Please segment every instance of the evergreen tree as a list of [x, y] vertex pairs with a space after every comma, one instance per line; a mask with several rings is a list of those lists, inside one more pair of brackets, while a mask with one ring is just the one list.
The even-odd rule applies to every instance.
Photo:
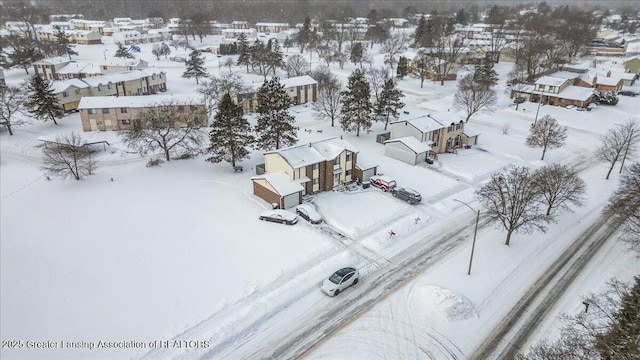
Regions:
[[266, 56], [267, 62], [268, 67], [272, 70], [274, 76], [276, 75], [275, 70], [277, 68], [281, 68], [285, 66], [284, 59], [278, 40], [274, 39], [270, 39], [267, 45], [267, 52]]
[[351, 48], [350, 59], [351, 62], [355, 65], [362, 62], [363, 56], [363, 48], [362, 43], [358, 42], [355, 42]]
[[375, 110], [377, 117], [385, 121], [385, 130], [386, 130], [391, 117], [397, 118], [399, 114], [399, 109], [403, 108], [406, 105], [399, 99], [405, 95], [396, 87], [392, 79], [388, 78], [385, 81], [377, 102], [375, 105]]
[[117, 42], [118, 48], [114, 56], [120, 58], [134, 58], [134, 57], [123, 44], [119, 42], [118, 44]]
[[493, 68], [493, 63], [489, 62], [488, 64], [478, 65], [475, 66], [474, 79], [473, 77], [473, 81], [484, 86], [488, 89], [494, 86], [498, 83], [498, 75]]
[[237, 51], [238, 55], [237, 66], [246, 65], [247, 73], [249, 72], [249, 66], [251, 63], [251, 59], [250, 48], [245, 34], [243, 32], [238, 39]]
[[207, 151], [212, 155], [206, 161], [214, 163], [218, 163], [224, 161], [228, 162], [235, 167], [237, 162], [249, 158], [251, 146], [255, 141], [255, 137], [251, 134], [251, 127], [249, 123], [243, 116], [242, 108], [234, 103], [229, 93], [225, 93], [219, 104], [210, 132], [210, 145]]
[[209, 76], [204, 65], [204, 57], [200, 56], [200, 50], [195, 50], [190, 53], [190, 58], [185, 62], [186, 69], [182, 76], [184, 78], [195, 78], [198, 85], [199, 83], [199, 79], [209, 77]]
[[356, 131], [356, 136], [359, 136], [360, 130], [369, 130], [372, 124], [371, 119], [372, 105], [370, 101], [370, 84], [365, 80], [363, 70], [357, 69], [349, 76], [347, 89], [341, 92], [342, 98], [342, 114], [340, 122], [344, 131]]
[[298, 128], [294, 126], [295, 117], [290, 114], [288, 110], [291, 105], [291, 100], [276, 76], [269, 81], [264, 83], [258, 91], [257, 98], [257, 123], [254, 131], [258, 134], [258, 147], [265, 150], [277, 149], [295, 144], [297, 140], [297, 132]]
[[310, 16], [306, 16], [302, 27], [299, 31], [296, 36], [296, 42], [300, 49], [300, 53], [304, 53], [305, 46], [310, 42], [312, 34], [311, 21], [309, 17]]
[[426, 19], [423, 15], [420, 19], [414, 33], [414, 47], [418, 48], [416, 47], [424, 46], [424, 39], [426, 38], [429, 31], [428, 29], [428, 25], [429, 25]]
[[78, 55], [78, 52], [74, 51], [75, 45], [71, 43], [66, 33], [59, 28], [61, 27], [56, 26], [55, 35], [57, 39], [56, 49], [57, 55], [61, 56], [62, 55], [68, 55], [70, 60], [72, 55]]
[[402, 56], [399, 59], [396, 73], [398, 78], [401, 79], [408, 75], [408, 60], [406, 57]]
[[162, 42], [161, 47], [161, 54], [165, 56], [165, 60], [167, 57], [167, 56], [171, 54], [171, 52], [170, 48], [166, 43]]
[[38, 119], [45, 121], [52, 120], [56, 125], [58, 124], [55, 119], [56, 114], [60, 111], [60, 108], [56, 97], [54, 94], [50, 83], [38, 75], [35, 75], [31, 77], [27, 90], [27, 99], [24, 104], [28, 111]]

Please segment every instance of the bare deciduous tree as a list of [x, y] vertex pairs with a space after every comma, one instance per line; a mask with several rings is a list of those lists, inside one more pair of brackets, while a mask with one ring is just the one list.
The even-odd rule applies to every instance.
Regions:
[[234, 98], [239, 95], [247, 93], [251, 91], [251, 89], [239, 75], [230, 72], [221, 74], [218, 76], [212, 75], [208, 81], [204, 81], [197, 89], [197, 92], [203, 95], [208, 114], [212, 115], [217, 109], [220, 101], [225, 93], [229, 93]]
[[537, 230], [546, 232], [546, 224], [552, 219], [540, 212], [540, 194], [538, 188], [533, 184], [531, 171], [525, 167], [512, 167], [505, 173], [496, 173], [492, 175], [490, 180], [480, 189], [476, 193], [480, 201], [487, 210], [487, 215], [490, 221], [502, 225], [507, 232], [505, 245], [509, 245], [511, 236], [513, 232], [529, 233]]
[[378, 102], [380, 94], [384, 86], [385, 81], [387, 78], [387, 71], [381, 67], [376, 68], [372, 68], [365, 70], [365, 77], [369, 84], [374, 97], [374, 102]]
[[571, 211], [570, 205], [577, 206], [582, 206], [586, 189], [586, 185], [584, 181], [578, 177], [575, 171], [564, 165], [556, 164], [551, 164], [553, 165], [542, 167], [535, 172], [533, 177], [535, 186], [537, 186], [543, 200], [547, 204], [546, 216], [551, 215], [552, 210], [558, 209]]
[[285, 69], [288, 77], [295, 76], [301, 76], [309, 72], [310, 67], [309, 62], [301, 55], [297, 54], [288, 57], [285, 65]]
[[0, 123], [5, 125], [10, 135], [13, 135], [12, 126], [15, 123], [12, 118], [14, 114], [20, 112], [26, 99], [25, 95], [20, 88], [14, 87], [0, 87]]
[[612, 196], [605, 210], [610, 216], [619, 218], [624, 221], [622, 228], [622, 238], [631, 245], [631, 246], [640, 256], [640, 163], [636, 162], [626, 169], [621, 178], [619, 187]]
[[541, 160], [543, 160], [547, 149], [559, 148], [565, 144], [567, 128], [566, 126], [561, 126], [555, 119], [548, 115], [547, 114], [530, 127], [530, 135], [526, 138], [526, 145], [533, 148], [538, 147], [542, 147], [543, 149]]
[[484, 85], [476, 82], [473, 79], [473, 74], [467, 74], [459, 81], [457, 90], [454, 96], [454, 107], [458, 109], [464, 109], [467, 113], [465, 121], [468, 122], [471, 116], [482, 110], [485, 110], [490, 112], [494, 111], [497, 100], [497, 96], [495, 90], [488, 88]]
[[70, 135], [60, 135], [53, 141], [46, 142], [43, 148], [43, 164], [40, 168], [46, 171], [48, 175], [65, 179], [70, 177], [78, 180], [92, 174], [95, 167], [95, 161], [93, 157], [93, 151], [87, 146], [85, 141], [79, 135], [72, 132]]
[[595, 150], [595, 155], [599, 160], [609, 162], [611, 165], [605, 178], [608, 179], [616, 163], [623, 158], [635, 155], [640, 137], [640, 129], [637, 123], [634, 119], [630, 119], [623, 124], [617, 124], [613, 128], [608, 130], [604, 135], [600, 137], [601, 145]]
[[384, 53], [384, 62], [390, 65], [389, 77], [392, 77], [395, 71], [394, 66], [398, 61], [399, 55], [405, 51], [410, 41], [409, 37], [405, 33], [393, 35], [383, 42], [381, 52]]
[[158, 149], [162, 149], [166, 161], [170, 161], [172, 152], [177, 156], [198, 154], [202, 152], [202, 145], [206, 143], [207, 135], [200, 129], [207, 124], [206, 112], [198, 107], [191, 104], [179, 104], [175, 101], [168, 101], [145, 109], [139, 113], [139, 120], [134, 120], [134, 129], [121, 131], [123, 142], [143, 155]]
[[341, 88], [339, 81], [334, 77], [323, 80], [323, 85], [319, 89], [317, 99], [313, 106], [320, 116], [331, 120], [331, 126], [334, 127], [335, 122], [340, 116], [342, 107]]

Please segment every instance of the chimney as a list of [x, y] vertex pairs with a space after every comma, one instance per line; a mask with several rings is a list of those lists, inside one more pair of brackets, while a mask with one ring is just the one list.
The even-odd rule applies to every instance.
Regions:
[[611, 71], [608, 71], [606, 75], [606, 77], [611, 77]]
[[593, 77], [592, 86], [593, 87], [595, 88], [597, 83], [597, 75]]

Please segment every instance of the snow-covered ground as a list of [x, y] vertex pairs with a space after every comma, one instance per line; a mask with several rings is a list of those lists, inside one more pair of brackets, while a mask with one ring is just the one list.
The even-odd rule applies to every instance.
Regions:
[[[299, 289], [317, 284], [341, 265], [361, 267], [363, 283], [368, 272], [415, 242], [460, 223], [472, 223], [474, 213], [456, 199], [480, 209], [473, 193], [490, 174], [512, 164], [537, 167], [552, 163], [583, 164], [580, 175], [589, 185], [586, 205], [563, 215], [545, 234], [514, 235], [511, 247], [503, 246], [505, 233], [488, 227], [479, 231], [471, 276], [466, 275], [472, 239], [431, 264], [425, 272], [389, 295], [310, 353], [309, 358], [337, 359], [382, 358], [451, 359], [457, 354], [469, 354], [536, 277], [598, 213], [617, 184], [618, 174], [605, 181], [606, 166], [591, 158], [599, 136], [614, 125], [640, 113], [640, 98], [621, 97], [618, 105], [585, 112], [542, 105], [539, 116], [550, 115], [569, 128], [566, 147], [548, 151], [544, 162], [539, 160], [542, 150], [527, 148], [524, 141], [539, 105], [524, 102], [517, 112], [499, 82], [499, 108], [495, 113], [475, 115], [469, 123], [481, 132], [478, 146], [452, 154], [442, 154], [434, 165], [413, 166], [385, 157], [375, 137], [385, 125], [375, 123], [373, 132], [356, 137], [322, 120], [309, 107], [295, 106], [299, 141], [306, 142], [340, 134], [403, 186], [414, 188], [423, 195], [423, 202], [413, 207], [373, 188], [354, 192], [329, 192], [316, 195], [312, 200], [331, 228], [350, 238], [351, 244], [301, 220], [295, 227], [258, 221], [258, 213], [270, 206], [252, 194], [251, 178], [255, 165], [264, 162], [259, 151], [242, 164], [248, 172], [234, 173], [229, 164], [211, 165], [201, 158], [167, 162], [156, 168], [145, 168], [146, 159], [128, 152], [115, 132], [82, 133], [78, 113], [65, 116], [58, 125], [33, 121], [15, 128], [15, 136], [0, 133], [0, 309], [3, 358], [139, 358], [163, 342], [188, 333], [185, 351], [196, 345], [203, 351], [216, 344], [216, 334], [225, 334], [283, 303], [293, 304], [280, 315], [284, 321], [296, 322], [296, 310], [338, 303], [344, 298], [327, 298], [319, 291], [296, 299]], [[97, 173], [79, 182], [47, 180], [39, 167], [39, 138], [73, 131], [93, 140], [107, 140], [111, 146], [100, 152]], [[610, 276], [626, 280], [640, 272], [639, 260], [615, 240], [610, 242], [552, 312], [557, 313], [582, 311], [581, 295], [601, 289]], [[410, 108], [451, 112], [455, 84], [426, 82], [422, 89], [418, 78], [398, 82]], [[151, 44], [141, 44], [141, 57], [167, 72], [168, 94], [193, 93], [196, 81], [182, 78], [183, 64], [151, 56]], [[116, 45], [77, 46], [77, 60], [102, 60], [104, 52], [115, 53]], [[27, 77], [23, 70], [6, 71], [8, 85], [17, 85]], [[557, 321], [551, 319], [540, 328], [540, 336], [557, 335]], [[220, 59], [206, 53], [208, 71], [218, 73]], [[349, 64], [332, 69], [345, 80], [355, 65]], [[511, 63], [495, 67], [502, 78], [509, 71]], [[22, 348], [6, 348], [4, 341], [18, 341]], [[374, 54], [375, 64], [382, 65], [382, 54]], [[247, 76], [250, 81], [262, 82], [262, 76]], [[172, 48], [172, 56], [188, 55]], [[244, 75], [244, 67], [231, 69]], [[508, 134], [503, 134], [504, 124], [509, 124]]]

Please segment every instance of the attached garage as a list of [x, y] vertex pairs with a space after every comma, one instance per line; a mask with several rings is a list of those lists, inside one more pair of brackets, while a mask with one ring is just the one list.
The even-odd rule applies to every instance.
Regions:
[[354, 172], [356, 176], [353, 178], [363, 182], [368, 181], [369, 177], [377, 174], [377, 170], [378, 164], [370, 160], [367, 156], [362, 154], [358, 154]]
[[385, 141], [385, 156], [387, 156], [402, 161], [412, 165], [416, 165], [426, 160], [427, 153], [432, 149], [428, 144], [419, 141], [415, 138], [411, 136], [405, 137]]
[[478, 138], [480, 134], [480, 132], [476, 129], [471, 126], [465, 125], [463, 132], [463, 144], [470, 146], [473, 146], [478, 144]]
[[279, 208], [286, 209], [301, 204], [302, 200], [302, 195], [304, 188], [297, 182], [293, 180], [285, 172], [277, 172], [273, 173], [269, 173], [258, 176], [252, 178], [253, 184], [254, 194], [267, 202], [271, 204], [278, 204]]

